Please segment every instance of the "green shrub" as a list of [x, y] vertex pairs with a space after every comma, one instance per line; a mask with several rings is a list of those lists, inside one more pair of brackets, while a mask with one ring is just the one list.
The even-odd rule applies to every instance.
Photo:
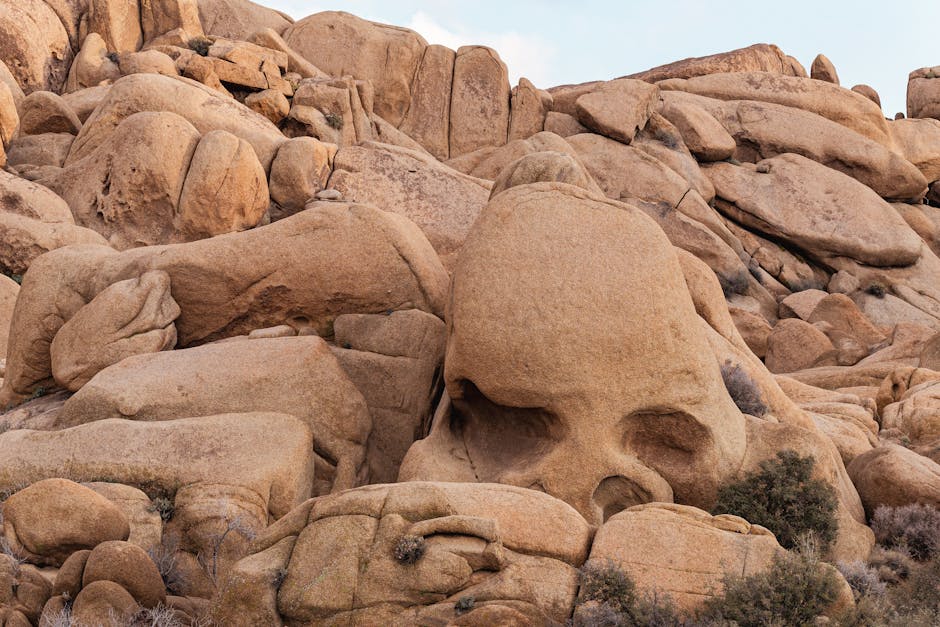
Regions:
[[195, 37], [187, 42], [190, 49], [192, 50], [201, 56], [206, 57], [213, 43], [212, 40], [205, 37]]
[[342, 116], [332, 112], [328, 112], [324, 114], [327, 125], [336, 130], [342, 130], [344, 123]]
[[871, 283], [865, 290], [865, 292], [880, 299], [884, 298], [887, 292], [887, 288], [883, 285], [879, 283]]
[[655, 591], [639, 595], [631, 578], [612, 562], [594, 559], [584, 564], [580, 572], [580, 587], [572, 624], [577, 627], [691, 627], [692, 623], [680, 614], [669, 597]]
[[889, 584], [897, 584], [906, 579], [914, 568], [915, 564], [906, 550], [888, 549], [879, 546], [875, 546], [870, 554], [868, 562], [869, 566], [876, 570], [880, 579]]
[[618, 613], [627, 613], [632, 609], [637, 600], [634, 582], [619, 568], [611, 562], [603, 562], [599, 560], [590, 560], [580, 569], [580, 586], [577, 603], [582, 604], [591, 601], [606, 605]]
[[163, 522], [167, 522], [173, 517], [175, 510], [173, 501], [166, 497], [161, 496], [153, 499], [147, 511], [158, 513]]
[[886, 584], [879, 576], [877, 569], [860, 561], [852, 562], [839, 562], [836, 566], [850, 586], [856, 599], [864, 597], [883, 597], [886, 590]]
[[823, 481], [811, 477], [815, 461], [812, 457], [802, 457], [792, 450], [778, 452], [776, 459], [761, 462], [759, 471], [749, 473], [742, 479], [721, 488], [712, 513], [717, 514], [728, 513], [740, 516], [752, 523], [762, 525], [773, 532], [782, 546], [789, 548], [795, 547], [801, 537], [811, 534], [818, 538], [823, 548], [827, 548], [835, 538], [838, 526], [835, 517], [837, 499], [833, 488]]
[[455, 605], [455, 612], [457, 615], [461, 615], [472, 610], [475, 606], [475, 596], [470, 595], [460, 597]]
[[769, 569], [763, 572], [746, 576], [725, 576], [723, 593], [706, 601], [699, 618], [706, 624], [726, 625], [730, 623], [742, 627], [764, 627], [768, 625], [793, 626], [810, 625], [837, 599], [839, 589], [838, 580], [831, 569], [823, 568], [815, 556], [797, 553], [789, 553], [777, 557]]

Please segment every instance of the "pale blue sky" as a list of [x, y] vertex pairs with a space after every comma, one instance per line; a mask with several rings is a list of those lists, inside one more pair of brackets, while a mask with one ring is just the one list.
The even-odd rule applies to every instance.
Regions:
[[344, 10], [369, 19], [414, 28], [430, 42], [453, 46], [472, 43], [494, 46], [509, 66], [511, 78], [526, 76], [540, 87], [622, 76], [681, 58], [710, 54], [762, 42], [776, 44], [808, 67], [817, 53], [822, 52], [832, 60], [845, 87], [866, 82], [879, 92], [887, 117], [904, 110], [907, 75], [912, 69], [940, 64], [940, 0], [913, 0], [890, 2], [867, 0], [796, 0], [774, 1], [710, 0], [607, 1], [515, 0], [462, 2], [442, 0], [346, 0], [342, 2], [295, 0], [256, 0], [298, 18], [323, 10]]

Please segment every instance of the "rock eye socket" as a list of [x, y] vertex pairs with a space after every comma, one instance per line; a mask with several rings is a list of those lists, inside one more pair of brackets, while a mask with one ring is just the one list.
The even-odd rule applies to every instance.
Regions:
[[495, 403], [487, 397], [470, 381], [463, 381], [462, 386], [462, 398], [454, 399], [450, 426], [455, 434], [462, 439], [481, 481], [495, 481], [498, 475], [508, 470], [519, 470], [534, 464], [564, 438], [565, 428], [554, 414], [542, 408], [529, 408], [505, 406]]

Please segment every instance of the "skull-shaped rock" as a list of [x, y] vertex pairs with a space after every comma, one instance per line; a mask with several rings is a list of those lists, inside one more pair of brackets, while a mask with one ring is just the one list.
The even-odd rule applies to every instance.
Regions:
[[495, 482], [542, 490], [571, 504], [589, 520], [600, 522], [628, 506], [654, 501], [677, 502], [708, 508], [719, 486], [739, 471], [746, 449], [745, 419], [728, 395], [687, 289], [675, 251], [657, 225], [642, 212], [564, 183], [538, 183], [510, 188], [494, 197], [480, 216], [462, 250], [454, 274], [448, 317], [448, 344], [445, 363], [446, 398], [435, 417], [429, 437], [411, 446], [399, 479]]

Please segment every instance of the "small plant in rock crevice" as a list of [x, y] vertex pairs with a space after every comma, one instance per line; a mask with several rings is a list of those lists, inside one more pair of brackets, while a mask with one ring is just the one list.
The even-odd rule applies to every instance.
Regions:
[[152, 501], [148, 508], [148, 511], [159, 514], [162, 521], [167, 522], [173, 517], [175, 510], [174, 504], [172, 500], [166, 497], [155, 497]]
[[468, 612], [475, 608], [475, 597], [470, 595], [460, 597], [455, 606], [455, 614], [460, 615]]
[[335, 130], [342, 130], [344, 123], [342, 116], [332, 112], [328, 112], [324, 114], [327, 125], [331, 128]]
[[394, 549], [394, 557], [397, 562], [406, 565], [413, 565], [422, 558], [426, 551], [426, 541], [422, 536], [404, 535], [398, 541]]
[[720, 370], [725, 387], [738, 408], [741, 412], [757, 417], [762, 417], [768, 412], [768, 408], [764, 401], [760, 390], [750, 375], [737, 364], [727, 361], [721, 365]]

